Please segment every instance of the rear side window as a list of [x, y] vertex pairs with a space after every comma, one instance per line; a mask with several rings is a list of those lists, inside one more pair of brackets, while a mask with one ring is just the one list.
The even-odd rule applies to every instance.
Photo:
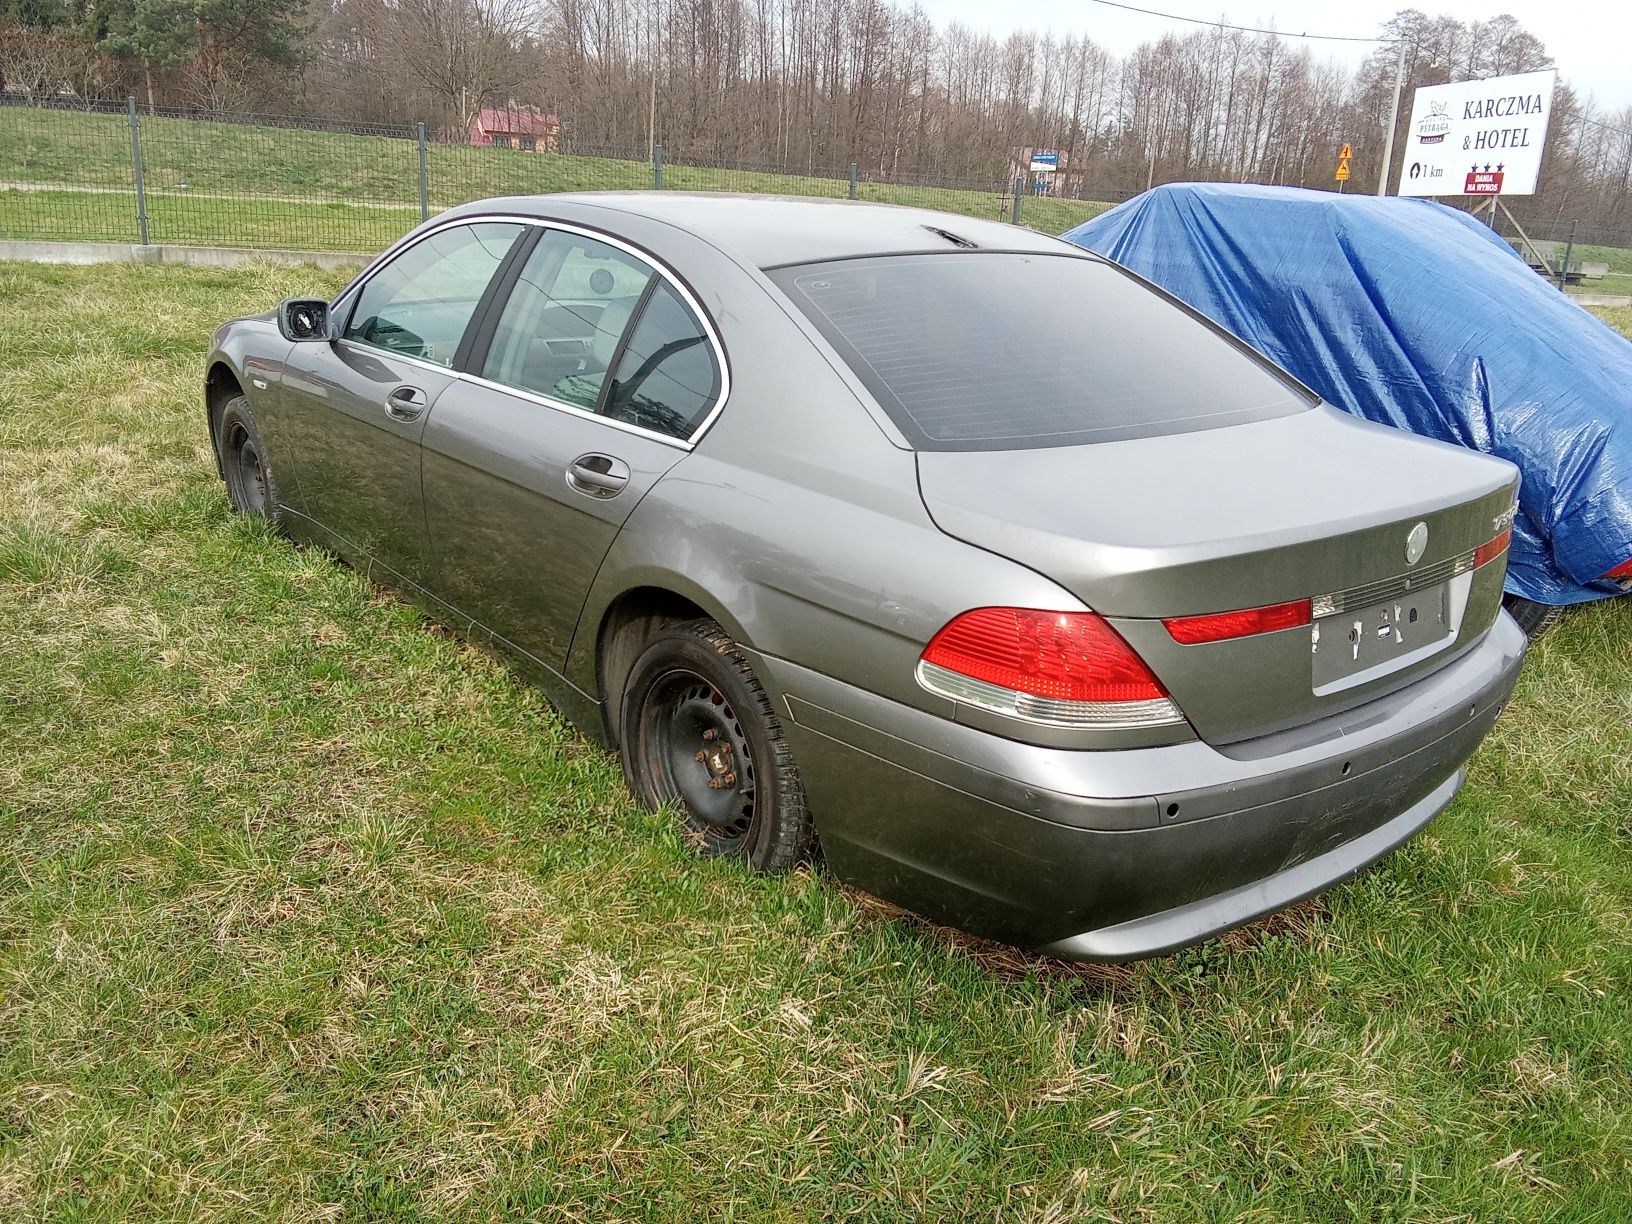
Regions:
[[1196, 431], [1291, 414], [1311, 404], [1304, 392], [1203, 323], [1112, 265], [1068, 256], [980, 253], [888, 256], [776, 269], [769, 274], [830, 340], [914, 445], [922, 449], [989, 449], [1051, 447]]
[[699, 425], [719, 394], [720, 374], [702, 326], [690, 309], [665, 282], [657, 283], [625, 345], [603, 410], [607, 416], [681, 439], [689, 436]]
[[589, 237], [563, 231], [547, 231], [532, 251], [503, 309], [481, 372], [485, 378], [593, 412], [621, 339], [651, 277], [651, 270], [641, 261], [619, 249]]

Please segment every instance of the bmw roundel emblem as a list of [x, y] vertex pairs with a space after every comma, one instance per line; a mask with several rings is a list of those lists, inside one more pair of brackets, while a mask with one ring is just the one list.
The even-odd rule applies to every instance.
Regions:
[[1405, 548], [1405, 558], [1408, 565], [1415, 565], [1425, 553], [1429, 534], [1427, 524], [1419, 521], [1410, 531], [1407, 537]]

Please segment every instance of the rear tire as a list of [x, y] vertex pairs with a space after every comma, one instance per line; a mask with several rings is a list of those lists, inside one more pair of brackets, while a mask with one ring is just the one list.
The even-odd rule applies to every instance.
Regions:
[[1553, 627], [1563, 615], [1563, 608], [1539, 603], [1511, 594], [1504, 594], [1503, 606], [1524, 631], [1530, 641], [1536, 641]]
[[706, 856], [740, 856], [757, 871], [785, 871], [813, 852], [813, 828], [793, 758], [770, 700], [740, 649], [715, 621], [700, 619], [663, 626], [646, 644], [631, 669], [621, 702], [620, 725], [621, 753], [626, 779], [636, 798], [652, 808], [677, 805], [690, 838]]
[[264, 518], [276, 524], [280, 521], [278, 492], [247, 396], [240, 395], [230, 400], [222, 409], [218, 423], [216, 443], [229, 499], [235, 511], [245, 516]]

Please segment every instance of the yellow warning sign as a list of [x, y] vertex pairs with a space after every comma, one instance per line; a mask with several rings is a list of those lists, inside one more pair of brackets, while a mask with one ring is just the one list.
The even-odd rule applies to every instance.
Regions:
[[1339, 163], [1335, 173], [1335, 181], [1342, 182], [1349, 180], [1350, 176], [1350, 171], [1349, 160], [1345, 156]]
[[1352, 156], [1352, 150], [1350, 144], [1346, 143], [1342, 147], [1339, 155], [1340, 161], [1348, 161]]

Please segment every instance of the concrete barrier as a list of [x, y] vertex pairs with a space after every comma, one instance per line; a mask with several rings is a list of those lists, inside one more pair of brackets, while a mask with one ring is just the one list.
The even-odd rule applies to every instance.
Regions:
[[109, 243], [0, 239], [0, 261], [13, 261], [82, 264], [105, 263], [161, 263], [223, 268], [230, 268], [258, 262], [315, 266], [327, 269], [354, 267], [366, 262], [371, 256], [359, 254], [245, 249], [179, 245], [140, 245]]
[[1632, 296], [1595, 293], [1576, 293], [1572, 292], [1567, 295], [1571, 301], [1583, 306], [1603, 306], [1607, 307], [1632, 306]]

